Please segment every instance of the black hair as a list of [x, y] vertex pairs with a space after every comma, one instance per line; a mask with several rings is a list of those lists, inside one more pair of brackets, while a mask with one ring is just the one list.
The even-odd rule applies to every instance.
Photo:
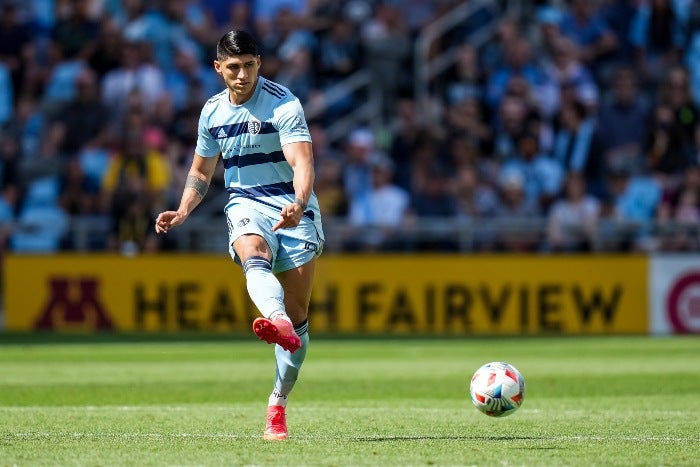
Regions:
[[231, 30], [221, 37], [217, 44], [217, 60], [224, 60], [233, 56], [248, 55], [258, 56], [258, 47], [257, 42], [251, 34], [242, 30]]

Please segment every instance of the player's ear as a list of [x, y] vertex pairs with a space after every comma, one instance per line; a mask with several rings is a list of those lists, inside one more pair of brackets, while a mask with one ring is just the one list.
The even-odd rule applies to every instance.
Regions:
[[216, 72], [220, 75], [222, 75], [222, 71], [221, 64], [222, 63], [217, 60], [214, 60], [213, 62]]

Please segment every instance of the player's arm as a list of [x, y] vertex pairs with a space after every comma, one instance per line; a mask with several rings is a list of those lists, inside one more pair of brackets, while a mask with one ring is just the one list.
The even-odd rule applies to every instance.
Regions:
[[206, 194], [218, 162], [218, 157], [203, 157], [195, 153], [192, 164], [187, 176], [180, 203], [177, 211], [166, 211], [159, 214], [156, 220], [155, 229], [157, 233], [166, 233], [172, 228], [183, 223], [190, 214], [201, 202]]
[[286, 159], [294, 171], [293, 182], [295, 193], [295, 198], [294, 202], [282, 208], [280, 221], [273, 228], [273, 230], [296, 227], [300, 222], [308, 203], [312, 193], [315, 175], [314, 168], [312, 146], [310, 142], [301, 141], [286, 144], [281, 148]]

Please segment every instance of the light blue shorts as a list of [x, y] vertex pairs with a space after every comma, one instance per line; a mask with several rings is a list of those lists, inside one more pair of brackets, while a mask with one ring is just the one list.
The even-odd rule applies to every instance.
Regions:
[[316, 256], [320, 256], [323, 248], [323, 241], [313, 222], [304, 217], [298, 226], [292, 229], [283, 229], [273, 232], [271, 228], [279, 222], [280, 217], [271, 217], [243, 204], [229, 204], [225, 211], [228, 225], [229, 239], [229, 252], [233, 260], [240, 265], [241, 261], [234, 251], [233, 244], [239, 236], [249, 234], [256, 234], [264, 238], [272, 252], [272, 258], [273, 274], [296, 268], [310, 261]]

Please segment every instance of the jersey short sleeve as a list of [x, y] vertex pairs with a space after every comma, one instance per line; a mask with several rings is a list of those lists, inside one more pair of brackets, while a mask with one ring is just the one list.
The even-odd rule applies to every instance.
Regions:
[[293, 97], [282, 103], [275, 109], [274, 118], [274, 123], [278, 130], [281, 145], [296, 142], [311, 142], [311, 137], [301, 104], [297, 98]]
[[216, 139], [211, 134], [209, 131], [208, 118], [209, 113], [207, 110], [207, 106], [205, 106], [200, 115], [198, 126], [198, 134], [195, 152], [199, 155], [205, 157], [213, 157], [218, 155], [222, 151]]

